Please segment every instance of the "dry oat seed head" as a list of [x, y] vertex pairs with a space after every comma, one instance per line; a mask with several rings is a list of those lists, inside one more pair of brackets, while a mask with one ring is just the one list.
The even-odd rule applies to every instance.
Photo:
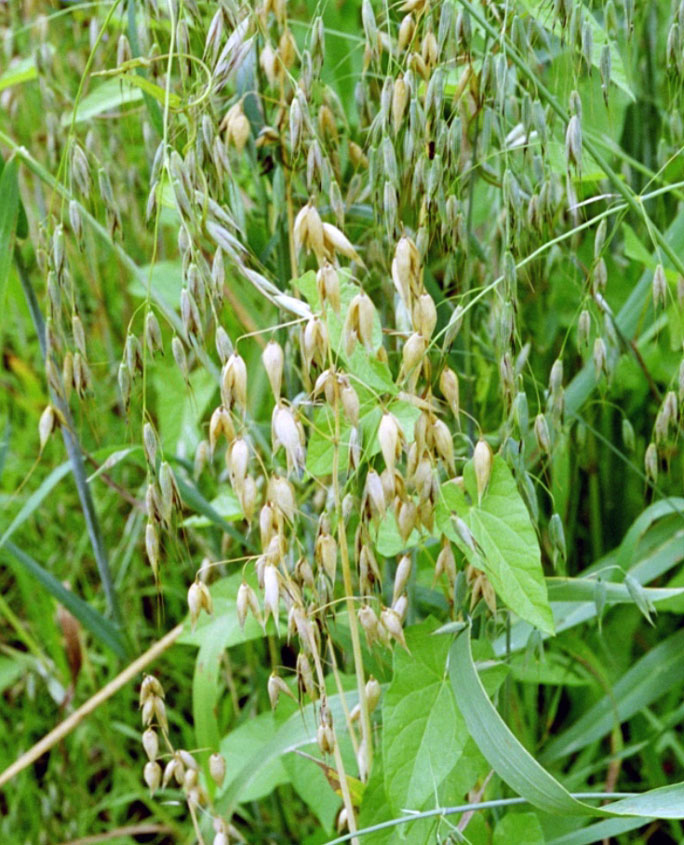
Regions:
[[226, 772], [226, 762], [224, 757], [220, 753], [216, 752], [209, 757], [209, 769], [211, 777], [218, 786], [221, 787], [224, 781]]
[[158, 737], [156, 732], [153, 728], [148, 728], [143, 732], [142, 739], [142, 744], [149, 761], [152, 762], [157, 758], [159, 746]]
[[294, 699], [294, 696], [288, 686], [283, 679], [274, 672], [273, 671], [269, 677], [267, 686], [269, 698], [272, 709], [276, 708], [280, 695], [283, 693]]
[[363, 262], [351, 243], [339, 228], [325, 221], [322, 225], [325, 252], [331, 260], [336, 252], [364, 266]]
[[481, 499], [488, 484], [491, 475], [493, 459], [493, 455], [491, 447], [484, 439], [480, 439], [475, 447], [473, 455], [473, 467], [475, 474], [478, 494], [478, 498]]
[[189, 588], [187, 598], [192, 630], [194, 629], [202, 607], [202, 598], [199, 584], [197, 582], [193, 582]]
[[402, 436], [401, 431], [395, 417], [391, 413], [385, 412], [381, 419], [378, 430], [378, 439], [385, 463], [390, 472], [394, 471], [396, 461], [401, 453], [401, 442]]
[[538, 447], [541, 452], [546, 454], [550, 454], [551, 448], [551, 442], [548, 424], [545, 415], [540, 413], [535, 417], [534, 426], [534, 432]]
[[656, 485], [658, 478], [658, 456], [656, 444], [652, 442], [650, 442], [645, 452], [644, 463], [647, 480]]
[[284, 354], [281, 346], [274, 340], [270, 340], [266, 346], [262, 354], [262, 361], [268, 377], [276, 401], [280, 400], [280, 393], [281, 389], [284, 364]]
[[445, 366], [440, 375], [440, 389], [450, 408], [456, 420], [458, 421], [460, 410], [460, 396], [459, 379], [455, 372]]
[[50, 436], [56, 427], [57, 419], [52, 404], [46, 406], [41, 415], [39, 422], [39, 435], [40, 447], [41, 453]]
[[392, 603], [394, 604], [402, 593], [403, 593], [411, 574], [412, 562], [409, 555], [404, 555], [400, 560], [397, 566], [394, 582]]
[[409, 13], [401, 20], [398, 35], [398, 41], [397, 45], [400, 52], [404, 51], [412, 40], [416, 26], [413, 16]]
[[151, 794], [154, 794], [159, 787], [161, 782], [162, 772], [160, 765], [155, 761], [148, 761], [145, 765], [143, 774], [145, 782], [149, 789]]

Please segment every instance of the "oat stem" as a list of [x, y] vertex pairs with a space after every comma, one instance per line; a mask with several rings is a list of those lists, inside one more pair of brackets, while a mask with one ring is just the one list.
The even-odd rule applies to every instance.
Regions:
[[[348, 827], [351, 833], [355, 832], [357, 828], [353, 803], [349, 789], [344, 763], [341, 754], [337, 737], [337, 732], [333, 724], [334, 748], [333, 753], [336, 767], [340, 782], [340, 788], [348, 819]], [[322, 695], [325, 695], [325, 677], [320, 655], [316, 649], [312, 653], [318, 682]], [[358, 845], [358, 841], [354, 838], [352, 841], [354, 845]], [[350, 737], [351, 735], [351, 725], [349, 725]]]
[[365, 758], [365, 779], [369, 776], [372, 764], [372, 737], [370, 717], [365, 688], [365, 677], [358, 624], [353, 598], [354, 595], [345, 524], [343, 517], [339, 479], [340, 427], [340, 405], [339, 386], [335, 381], [335, 433], [332, 470], [340, 556], [353, 653], [361, 716], [362, 735]]

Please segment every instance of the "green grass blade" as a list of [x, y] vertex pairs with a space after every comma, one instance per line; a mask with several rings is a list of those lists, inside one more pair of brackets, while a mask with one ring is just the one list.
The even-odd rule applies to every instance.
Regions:
[[655, 502], [642, 512], [632, 525], [620, 545], [616, 563], [626, 570], [630, 567], [638, 542], [655, 521], [664, 517], [679, 514], [684, 519], [684, 498], [671, 497]]
[[616, 836], [621, 833], [627, 832], [648, 823], [652, 819], [634, 818], [629, 818], [606, 819], [548, 841], [548, 845], [590, 845]]
[[29, 555], [9, 540], [4, 545], [6, 551], [11, 554], [5, 555], [11, 562], [12, 558], [35, 578], [52, 596], [72, 613], [75, 618], [99, 640], [120, 657], [124, 658], [126, 654], [126, 648], [118, 628], [94, 609], [86, 602], [69, 590], [56, 578]]
[[0, 179], [0, 309], [4, 309], [6, 293], [19, 208], [18, 169], [17, 159], [13, 159], [3, 167], [0, 165], [1, 174]]
[[21, 509], [4, 532], [0, 538], [0, 549], [7, 542], [12, 535], [39, 507], [44, 500], [57, 485], [69, 472], [71, 467], [69, 462], [65, 462], [53, 470], [42, 483], [38, 489], [33, 493], [29, 497]]
[[[519, 795], [546, 812], [568, 816], [638, 816], [676, 819], [684, 818], [684, 782], [639, 794], [599, 808], [577, 800], [525, 749], [501, 718], [488, 697], [473, 663], [469, 633], [464, 632], [456, 638], [449, 655], [449, 674], [457, 703], [464, 717], [470, 734], [493, 769]], [[684, 630], [665, 642], [672, 645], [672, 650], [680, 653], [684, 639]], [[648, 656], [658, 652], [657, 647]], [[655, 657], [661, 659], [662, 653]]]
[[[127, 11], [128, 35], [133, 58], [139, 57], [141, 53], [136, 22], [136, 0], [128, 0]], [[159, 105], [143, 88], [143, 98], [151, 120], [161, 138], [164, 134], [162, 112]], [[141, 76], [145, 76], [145, 72], [143, 68], [137, 68], [136, 73]]]
[[69, 127], [73, 122], [78, 123], [90, 120], [106, 112], [118, 112], [124, 107], [136, 103], [143, 99], [143, 93], [141, 89], [133, 85], [126, 79], [112, 78], [102, 83], [81, 100], [75, 111], [66, 111], [61, 118], [61, 127]]
[[[546, 579], [550, 600], [558, 602], [595, 602], [597, 579], [583, 578], [571, 578], [554, 577]], [[622, 583], [604, 582], [606, 604], [634, 603], [634, 600], [626, 586]], [[684, 588], [644, 588], [644, 594], [653, 603], [675, 597], [684, 592]]]
[[684, 681], [684, 662], [681, 657], [684, 646], [684, 629], [675, 634], [657, 645], [624, 674], [615, 685], [611, 694], [603, 697], [566, 731], [549, 743], [540, 759], [548, 763], [575, 752], [608, 734], [616, 724], [624, 722], [670, 690]]
[[469, 733], [488, 762], [497, 773], [513, 790], [532, 804], [549, 813], [573, 816], [602, 815], [603, 813], [573, 798], [567, 790], [541, 766], [521, 744], [503, 721], [489, 699], [477, 673], [472, 658], [469, 632], [464, 632], [457, 636], [449, 655], [449, 674], [456, 701], [464, 717]]
[[[646, 584], [670, 570], [684, 558], [684, 531], [678, 531], [631, 566], [629, 572], [641, 585]], [[582, 601], [561, 599], [564, 590], [568, 589], [561, 579], [552, 578], [548, 581], [556, 632], [560, 633], [596, 617], [597, 609], [593, 594]], [[615, 567], [617, 552], [615, 551], [588, 567], [576, 580], [572, 588], [574, 597], [587, 590], [585, 585], [595, 583], [586, 576], [603, 570], [607, 605], [621, 603], [626, 589], [623, 584], [611, 583], [610, 578], [623, 577]], [[492, 643], [498, 657], [510, 651], [514, 652], [526, 648], [533, 627], [520, 619], [512, 625], [509, 642], [504, 634]], [[645, 588], [648, 596], [654, 603], [668, 599], [667, 588]], [[659, 530], [657, 526], [651, 530]]]
[[38, 75], [34, 57], [32, 56], [27, 56], [17, 61], [16, 61], [0, 75], [0, 91], [18, 84], [36, 79]]

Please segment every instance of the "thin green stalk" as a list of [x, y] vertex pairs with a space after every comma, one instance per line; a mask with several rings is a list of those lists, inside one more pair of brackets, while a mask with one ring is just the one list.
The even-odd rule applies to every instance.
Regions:
[[588, 440], [588, 453], [589, 461], [588, 474], [589, 496], [589, 515], [590, 537], [593, 559], [598, 560], [602, 554], [602, 528], [600, 482], [599, 474], [598, 453], [594, 436], [589, 433]]
[[345, 522], [343, 517], [339, 478], [340, 418], [340, 406], [339, 387], [335, 381], [335, 435], [332, 472], [340, 554], [347, 610], [348, 614], [361, 718], [362, 742], [365, 758], [366, 777], [370, 774], [373, 758], [371, 721], [365, 687], [365, 677], [358, 622], [353, 599], [353, 586], [349, 556]]
[[13, 611], [0, 593], [0, 612], [6, 618], [18, 637], [32, 654], [44, 665], [49, 665], [49, 660], [26, 627]]

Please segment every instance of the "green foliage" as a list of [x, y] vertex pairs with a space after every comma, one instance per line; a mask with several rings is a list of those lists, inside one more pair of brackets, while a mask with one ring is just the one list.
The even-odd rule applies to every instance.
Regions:
[[[437, 521], [444, 534], [461, 547], [471, 563], [485, 571], [497, 593], [518, 616], [545, 633], [553, 633], [553, 620], [548, 602], [538, 542], [527, 510], [508, 467], [502, 459], [495, 458], [487, 490], [479, 501], [471, 462], [465, 465], [464, 480], [471, 505], [466, 500], [466, 495], [456, 483], [446, 482], [441, 490], [443, 508], [437, 513]], [[461, 538], [452, 520], [453, 512], [463, 520], [472, 533], [476, 546], [471, 549]]]
[[445, 667], [448, 644], [445, 640], [436, 644], [432, 634], [436, 626], [426, 623], [407, 634], [407, 651], [394, 651], [393, 679], [386, 692], [383, 705], [383, 735], [382, 750], [385, 793], [393, 812], [397, 813], [406, 807], [421, 807], [429, 796], [434, 795], [443, 780], [457, 763], [467, 740], [463, 719], [456, 708], [445, 672]]

